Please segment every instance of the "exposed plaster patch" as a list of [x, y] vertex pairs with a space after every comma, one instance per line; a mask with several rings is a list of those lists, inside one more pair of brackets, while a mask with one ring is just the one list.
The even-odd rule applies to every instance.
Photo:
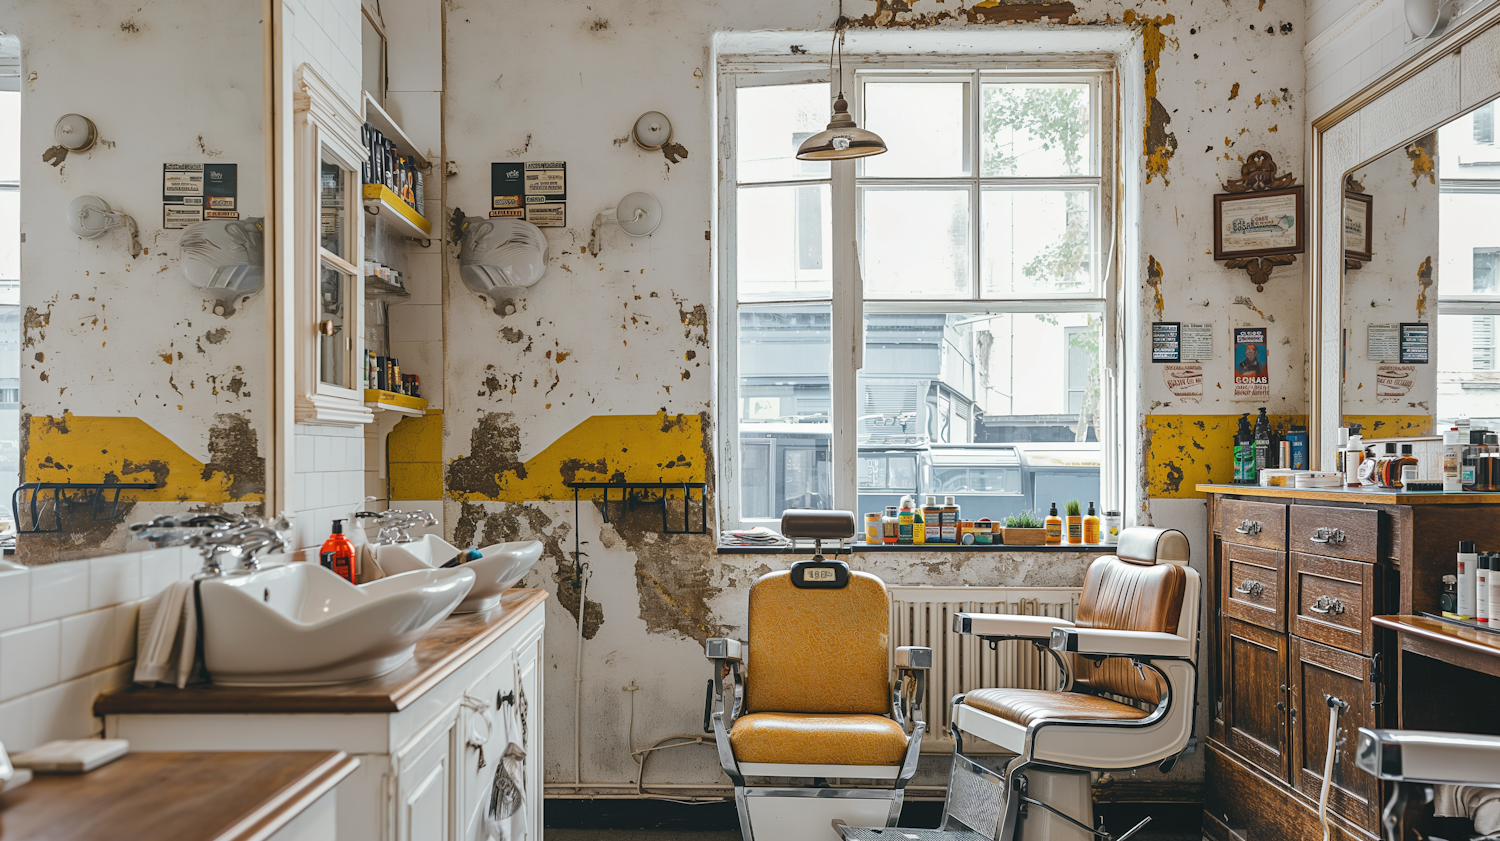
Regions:
[[1425, 315], [1427, 308], [1428, 292], [1433, 284], [1433, 272], [1432, 257], [1428, 256], [1419, 266], [1417, 273], [1420, 289], [1416, 308], [1418, 320], [1425, 320]]
[[528, 152], [532, 142], [533, 135], [528, 133], [523, 143], [519, 147], [515, 147], [507, 150], [507, 155], [511, 157], [518, 157], [524, 155]]
[[1243, 306], [1260, 315], [1263, 320], [1273, 323], [1275, 322], [1275, 316], [1266, 314], [1256, 306], [1252, 299], [1246, 296], [1237, 296], [1233, 303], [1236, 305]]
[[1157, 98], [1158, 86], [1157, 73], [1160, 67], [1162, 50], [1170, 42], [1175, 51], [1179, 46], [1178, 39], [1163, 36], [1162, 27], [1175, 24], [1175, 17], [1171, 14], [1155, 17], [1140, 15], [1128, 8], [1123, 15], [1124, 23], [1141, 29], [1143, 40], [1145, 76], [1144, 91], [1149, 106], [1144, 130], [1147, 184], [1159, 174], [1165, 184], [1171, 183], [1167, 177], [1171, 159], [1174, 155], [1178, 145], [1175, 135], [1165, 128], [1171, 120], [1170, 113]]
[[509, 343], [518, 343], [527, 336], [521, 331], [511, 327], [502, 327], [499, 332], [502, 338]]
[[27, 306], [23, 321], [23, 336], [22, 349], [29, 348], [41, 341], [45, 341], [45, 329], [49, 326], [53, 306], [56, 302], [56, 295], [46, 303], [46, 311], [39, 311], [35, 306]]
[[66, 159], [69, 153], [68, 149], [61, 145], [55, 145], [45, 150], [42, 155], [43, 162], [49, 164], [55, 168], [61, 166]]
[[208, 157], [217, 157], [222, 156], [223, 152], [209, 143], [201, 133], [196, 139], [197, 146], [202, 154]]
[[662, 152], [666, 160], [671, 164], [675, 164], [688, 157], [689, 153], [687, 149], [679, 143], [673, 142], [669, 142], [662, 147]]
[[1163, 268], [1153, 255], [1148, 255], [1147, 275], [1146, 284], [1152, 288], [1154, 295], [1153, 309], [1157, 320], [1163, 320], [1165, 302], [1161, 287], [1163, 278]]
[[1238, 97], [1240, 90], [1240, 83], [1236, 82], [1232, 86], [1228, 99], [1233, 100]]
[[510, 473], [523, 480], [527, 476], [524, 461], [519, 458], [520, 446], [520, 430], [513, 413], [485, 413], [471, 432], [471, 455], [455, 457], [447, 467], [445, 489], [450, 497], [458, 499], [467, 493], [493, 499], [500, 498], [502, 477]]
[[204, 340], [213, 345], [217, 345], [222, 343], [229, 337], [229, 331], [226, 327], [221, 327], [204, 333]]
[[[533, 539], [543, 543], [543, 557], [551, 560], [554, 566], [552, 578], [556, 585], [559, 603], [578, 621], [579, 617], [579, 590], [574, 585], [576, 568], [571, 549], [572, 527], [566, 521], [556, 523], [538, 508], [527, 504], [507, 504], [499, 511], [487, 512], [481, 503], [461, 503], [460, 515], [453, 531], [457, 545], [491, 545], [502, 542]], [[585, 639], [593, 639], [604, 622], [602, 604], [589, 598], [583, 609], [583, 635]]]
[[1407, 145], [1404, 150], [1411, 162], [1411, 168], [1413, 176], [1412, 186], [1415, 188], [1420, 180], [1425, 176], [1431, 184], [1436, 184], [1436, 154], [1437, 134], [1433, 132]]
[[212, 479], [218, 473], [230, 478], [229, 493], [234, 499], [242, 499], [254, 494], [265, 494], [265, 459], [258, 454], [258, 435], [247, 419], [239, 414], [220, 413], [215, 415], [215, 420], [209, 431], [209, 461], [205, 463], [202, 474], [204, 480]]
[[[684, 308], [685, 299], [679, 297], [674, 294], [674, 300], [678, 307], [681, 324], [685, 326], [684, 338], [692, 340], [704, 347], [708, 347], [708, 317], [705, 306], [701, 304], [694, 305], [690, 312]], [[698, 335], [694, 336], [694, 330], [698, 331]]]

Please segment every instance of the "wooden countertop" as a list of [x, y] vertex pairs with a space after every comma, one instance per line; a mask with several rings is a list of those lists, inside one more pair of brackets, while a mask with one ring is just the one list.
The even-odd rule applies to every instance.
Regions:
[[1377, 616], [1370, 618], [1373, 624], [1430, 641], [1445, 644], [1470, 653], [1500, 658], [1500, 634], [1468, 628], [1422, 616], [1408, 615]]
[[0, 795], [0, 841], [75, 841], [79, 839], [109, 839], [113, 841], [258, 841], [278, 831], [357, 768], [359, 762], [340, 751], [312, 752], [134, 752], [90, 773], [78, 775], [37, 775], [31, 782]]
[[1205, 484], [1197, 484], [1194, 489], [1203, 493], [1286, 499], [1397, 505], [1469, 504], [1500, 504], [1500, 493], [1465, 492], [1461, 493], [1426, 492], [1412, 492], [1372, 489], [1306, 489], [1226, 484]]
[[481, 613], [456, 615], [441, 621], [417, 643], [414, 658], [389, 674], [366, 681], [328, 686], [296, 687], [230, 687], [202, 683], [182, 689], [171, 687], [146, 687], [135, 685], [100, 698], [94, 704], [94, 715], [222, 713], [394, 713], [405, 708], [544, 603], [546, 591], [514, 589], [505, 593], [499, 608]]

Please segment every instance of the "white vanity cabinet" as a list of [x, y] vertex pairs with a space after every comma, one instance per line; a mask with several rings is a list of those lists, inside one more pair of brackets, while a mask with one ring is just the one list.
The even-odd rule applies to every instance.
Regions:
[[342, 749], [361, 764], [338, 788], [338, 840], [348, 841], [482, 841], [497, 769], [503, 769], [512, 784], [503, 784], [510, 840], [542, 841], [541, 654], [545, 592], [512, 589], [495, 612], [449, 617], [419, 642], [414, 660], [385, 677], [359, 683], [324, 687], [255, 688], [206, 685], [186, 689], [134, 687], [102, 698], [95, 704], [108, 736], [129, 739], [134, 750], [218, 751]]

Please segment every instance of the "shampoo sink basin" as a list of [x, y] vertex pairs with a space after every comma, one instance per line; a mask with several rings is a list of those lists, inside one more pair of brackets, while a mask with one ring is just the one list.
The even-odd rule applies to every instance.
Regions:
[[[456, 569], [473, 570], [476, 576], [474, 585], [467, 598], [455, 609], [453, 613], [472, 613], [490, 609], [498, 605], [504, 592], [515, 585], [535, 564], [540, 557], [543, 547], [539, 541], [519, 541], [498, 544], [482, 549], [480, 558], [461, 565]], [[396, 576], [415, 571], [431, 571], [449, 561], [463, 551], [432, 534], [412, 542], [374, 546], [377, 562], [386, 575]]]
[[416, 642], [466, 597], [476, 578], [469, 569], [433, 569], [357, 587], [319, 564], [298, 562], [247, 573], [204, 579], [200, 586], [205, 664], [214, 683], [229, 685], [307, 686], [346, 683], [377, 677], [397, 668], [412, 658]]

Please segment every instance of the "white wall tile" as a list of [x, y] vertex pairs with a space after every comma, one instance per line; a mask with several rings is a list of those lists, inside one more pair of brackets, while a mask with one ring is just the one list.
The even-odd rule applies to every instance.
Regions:
[[59, 679], [59, 624], [56, 620], [0, 634], [0, 702], [56, 684]]
[[305, 506], [306, 492], [306, 487], [305, 476], [301, 474], [295, 474], [289, 479], [291, 498], [291, 506], [292, 510], [300, 510]]
[[141, 575], [140, 597], [148, 598], [155, 595], [173, 583], [181, 579], [181, 560], [182, 552], [179, 547], [143, 552], [140, 557]]
[[114, 664], [124, 663], [135, 658], [138, 636], [138, 621], [141, 602], [133, 602], [116, 606], [113, 610], [114, 618], [114, 647], [109, 663]]
[[29, 750], [36, 745], [32, 739], [32, 696], [25, 696], [0, 705], [0, 740], [9, 754]]
[[337, 460], [334, 450], [337, 442], [327, 438], [319, 437], [314, 440], [313, 458], [314, 470], [321, 472], [325, 472], [338, 469]]
[[134, 669], [134, 663], [125, 663], [95, 673], [92, 677], [94, 697], [123, 689], [130, 685], [133, 679]]
[[31, 587], [31, 622], [36, 623], [88, 610], [90, 577], [88, 561], [72, 561], [34, 567], [30, 571]]
[[90, 609], [97, 609], [137, 599], [141, 594], [140, 556], [137, 552], [119, 555], [90, 559], [89, 605]]
[[313, 437], [302, 433], [303, 428], [299, 427], [295, 440], [296, 456], [296, 471], [301, 472], [309, 472], [313, 470], [314, 458]]
[[421, 305], [402, 304], [389, 307], [389, 313], [391, 338], [393, 342], [422, 341], [439, 341], [443, 340], [442, 309], [440, 305], [425, 304]]
[[114, 664], [116, 619], [114, 606], [91, 612], [63, 618], [60, 622], [59, 680], [68, 680], [88, 674]]
[[38, 744], [60, 739], [83, 739], [99, 734], [102, 730], [102, 722], [91, 713], [95, 696], [93, 676], [85, 676], [45, 689], [33, 697], [33, 736]]
[[30, 624], [30, 569], [0, 571], [0, 632]]

